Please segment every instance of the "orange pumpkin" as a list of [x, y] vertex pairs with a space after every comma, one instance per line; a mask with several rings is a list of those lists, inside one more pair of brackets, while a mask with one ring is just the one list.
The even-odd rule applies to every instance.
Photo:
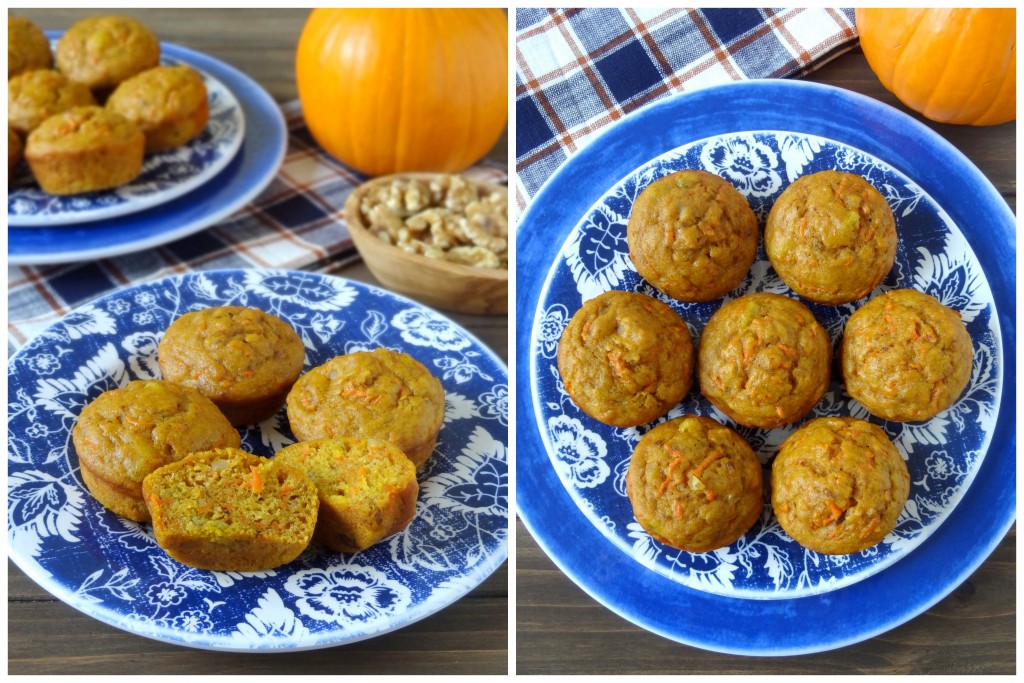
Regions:
[[1016, 33], [1015, 10], [1011, 8], [987, 9], [899, 9], [893, 8], [861, 9], [855, 12], [862, 50], [870, 66], [885, 87], [910, 108], [937, 122], [982, 126], [1002, 123], [1015, 119], [1015, 41]]
[[379, 9], [345, 9], [313, 9], [301, 34], [296, 55], [296, 72], [299, 97], [310, 133], [325, 150], [349, 166], [372, 176], [408, 171], [458, 172], [479, 160], [495, 145], [508, 119], [508, 27], [506, 14], [501, 9]]

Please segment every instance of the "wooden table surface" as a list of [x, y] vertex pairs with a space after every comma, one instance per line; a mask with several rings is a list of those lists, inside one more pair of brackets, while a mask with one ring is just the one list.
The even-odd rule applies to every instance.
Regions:
[[[13, 674], [272, 674], [479, 673], [502, 674], [508, 671], [508, 562], [460, 601], [423, 620], [389, 634], [339, 647], [295, 653], [243, 654], [209, 652], [159, 642], [124, 632], [95, 620], [61, 603], [8, 562], [8, 673]], [[296, 98], [293, 52], [309, 10], [132, 10], [124, 10], [150, 27], [162, 40], [193, 48], [237, 67], [258, 82], [280, 103]], [[448, 314], [470, 331], [508, 362], [508, 318]], [[10, 13], [28, 17], [43, 29], [65, 29], [77, 19], [92, 14], [108, 14], [112, 11], [76, 10], [16, 10]], [[377, 284], [361, 262], [336, 272], [350, 279]], [[488, 156], [507, 162], [507, 136], [503, 136]]]
[[[596, 602], [559, 571], [517, 519], [515, 539], [516, 567], [516, 671], [520, 674], [596, 673], [611, 674], [641, 673], [818, 674], [869, 673], [873, 674], [1008, 673], [1016, 672], [1015, 607], [1015, 526], [991, 555], [970, 578], [939, 603], [906, 624], [870, 640], [827, 653], [779, 658], [742, 657], [708, 652], [677, 643], [641, 629]], [[935, 124], [914, 115], [963, 152], [991, 181], [1015, 212], [1015, 123], [986, 128]], [[843, 55], [809, 75], [806, 80], [835, 85], [876, 98], [911, 113], [878, 83], [861, 52], [857, 49]]]

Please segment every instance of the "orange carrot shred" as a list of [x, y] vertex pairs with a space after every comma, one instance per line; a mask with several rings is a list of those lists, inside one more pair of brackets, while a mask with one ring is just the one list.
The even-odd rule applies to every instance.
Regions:
[[699, 478], [702, 473], [716, 460], [724, 457], [724, 453], [720, 450], [716, 450], [711, 453], [693, 470], [692, 475]]

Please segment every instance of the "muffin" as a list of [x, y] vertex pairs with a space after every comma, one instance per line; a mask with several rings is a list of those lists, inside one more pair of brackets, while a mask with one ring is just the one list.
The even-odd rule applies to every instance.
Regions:
[[794, 422], [806, 415], [824, 394], [830, 379], [832, 348], [828, 335], [807, 307], [798, 301], [774, 294], [761, 292], [747, 295], [724, 304], [710, 319], [701, 337], [698, 354], [698, 375], [702, 393], [720, 410], [741, 425], [764, 428], [773, 428]]
[[23, 156], [23, 143], [20, 136], [9, 126], [8, 129], [8, 158], [9, 182], [15, 170], [22, 160]]
[[23, 17], [8, 16], [8, 80], [25, 71], [39, 69], [50, 69], [53, 64], [53, 59], [50, 49], [50, 43], [43, 31], [29, 20]]
[[129, 182], [138, 176], [141, 171], [144, 151], [144, 136], [136, 126], [122, 117], [97, 106], [73, 108], [47, 119], [28, 136], [25, 148], [25, 158], [41, 188], [50, 194], [67, 195], [112, 188]]
[[797, 293], [812, 301], [828, 304], [843, 304], [865, 297], [887, 276], [895, 260], [897, 241], [895, 221], [891, 210], [883, 196], [865, 179], [857, 175], [835, 171], [823, 171], [800, 177], [781, 194], [770, 211], [765, 230], [765, 248], [769, 261], [782, 280]]
[[882, 429], [875, 425], [851, 417], [824, 417], [810, 421], [787, 438], [773, 462], [771, 474], [771, 499], [773, 510], [783, 529], [799, 544], [813, 551], [828, 554], [848, 554], [862, 551], [877, 544], [894, 528], [908, 498], [910, 479], [907, 467], [901, 455]]
[[370, 547], [382, 540], [405, 529], [414, 517], [418, 490], [415, 467], [402, 451], [392, 444], [383, 440], [359, 438], [341, 438], [300, 442], [284, 448], [274, 456], [274, 460], [305, 472], [316, 486], [320, 502], [314, 538], [319, 543], [337, 552], [356, 552]]
[[746, 200], [732, 185], [718, 176], [699, 170], [684, 170], [670, 174], [648, 185], [634, 202], [627, 226], [627, 239], [630, 256], [638, 273], [660, 291], [680, 301], [697, 302], [718, 298], [735, 288], [748, 273], [755, 257], [758, 240], [758, 221]]
[[626, 475], [626, 489], [637, 521], [655, 540], [686, 551], [700, 553], [730, 545], [748, 531], [760, 516], [763, 506], [763, 475], [760, 463], [748, 443], [732, 430], [709, 418], [687, 415], [658, 425], [642, 438], [633, 453]]
[[313, 534], [319, 505], [315, 486], [303, 472], [271, 459], [263, 458], [235, 448], [224, 448], [197, 453], [155, 470], [143, 480], [144, 498], [151, 514], [156, 541], [173, 559], [192, 567], [217, 571], [259, 571], [271, 569], [292, 561], [308, 546]]
[[189, 312], [176, 319], [167, 329], [158, 347], [158, 362], [162, 375], [166, 379], [195, 389], [213, 401], [233, 425], [254, 424], [270, 417], [280, 409], [290, 389], [301, 373], [305, 356], [305, 348], [299, 336], [289, 324], [275, 316], [257, 309], [238, 306], [221, 306]]
[[95, 101], [90, 90], [81, 84], [70, 81], [61, 73], [53, 70], [34, 70], [24, 72], [8, 81], [8, 124], [23, 135], [27, 135], [49, 117], [75, 107], [94, 105]]
[[206, 86], [200, 74], [188, 65], [159, 66], [140, 73], [121, 83], [107, 100], [105, 106], [137, 124], [146, 136], [146, 153], [168, 150], [186, 143], [200, 133], [206, 126], [209, 116], [209, 110]]
[[136, 380], [121, 388], [105, 392], [85, 407], [72, 431], [72, 441], [78, 456], [83, 481], [96, 500], [115, 513], [136, 521], [149, 521], [149, 515], [142, 494], [142, 482], [149, 473], [194, 452], [223, 447], [237, 447], [240, 443], [239, 434], [209, 400], [193, 390], [160, 380]]
[[432, 452], [445, 415], [445, 394], [440, 382], [421, 364], [409, 355], [381, 348], [372, 351], [356, 352], [336, 357], [301, 376], [287, 396], [287, 414], [293, 434], [301, 441], [341, 437], [375, 438], [389, 441], [403, 451], [419, 470]]
[[927, 420], [951, 406], [965, 389], [971, 377], [973, 358], [972, 341], [958, 312], [943, 305], [932, 296], [910, 289], [888, 291], [870, 301], [851, 315], [846, 324], [840, 348], [841, 368], [847, 392], [873, 414], [884, 419], [903, 422]]
[[123, 81], [159, 64], [160, 45], [156, 36], [137, 20], [126, 16], [103, 16], [85, 18], [72, 25], [57, 42], [55, 53], [58, 68], [72, 80], [82, 83], [99, 94], [107, 93]]
[[665, 414], [689, 392], [693, 378], [694, 356], [692, 340], [686, 323], [665, 303], [641, 293], [612, 290], [587, 301], [573, 316], [560, 338], [557, 355], [557, 364], [566, 392], [581, 410], [598, 421], [617, 427], [628, 427], [647, 423]]

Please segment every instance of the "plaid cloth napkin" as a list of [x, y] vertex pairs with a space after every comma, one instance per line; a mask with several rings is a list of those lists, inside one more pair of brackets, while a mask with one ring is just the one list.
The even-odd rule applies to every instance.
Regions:
[[[104, 294], [143, 281], [196, 270], [258, 267], [313, 270], [321, 272], [334, 272], [359, 258], [343, 219], [343, 204], [352, 190], [367, 178], [333, 159], [316, 144], [306, 128], [298, 100], [282, 106], [289, 129], [289, 146], [280, 171], [266, 189], [250, 204], [219, 224], [161, 247], [100, 261], [50, 266], [9, 266], [8, 287], [8, 348], [10, 353], [74, 308]], [[471, 178], [507, 183], [507, 167], [485, 159], [463, 173]]]
[[552, 10], [531, 8], [516, 10], [516, 206], [521, 212], [546, 180], [565, 160], [609, 124], [650, 102], [680, 92], [736, 80], [804, 75], [852, 47], [857, 39], [853, 9], [624, 9], [602, 8]]

